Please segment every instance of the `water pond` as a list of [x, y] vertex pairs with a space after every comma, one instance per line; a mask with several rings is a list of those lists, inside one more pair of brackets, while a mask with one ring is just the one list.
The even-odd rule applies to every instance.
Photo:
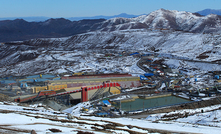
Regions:
[[163, 96], [165, 97], [161, 97], [146, 99], [142, 99], [138, 98], [134, 100], [136, 101], [124, 102], [122, 102], [121, 105], [121, 109], [125, 111], [133, 111], [147, 109], [166, 106], [177, 104], [183, 103], [190, 102], [190, 100], [187, 100], [179, 97], [173, 96]]

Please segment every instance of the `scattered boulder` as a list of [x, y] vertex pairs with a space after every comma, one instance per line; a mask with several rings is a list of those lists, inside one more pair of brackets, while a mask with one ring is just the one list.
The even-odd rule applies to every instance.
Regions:
[[31, 134], [38, 134], [34, 131], [36, 130], [31, 130]]
[[92, 132], [88, 132], [78, 131], [78, 133], [76, 134], [95, 134]]
[[50, 130], [52, 132], [63, 132], [61, 130], [53, 128], [47, 130]]
[[67, 117], [69, 120], [73, 119], [73, 117], [69, 112], [67, 116]]
[[130, 129], [134, 128], [132, 127], [134, 126], [128, 125], [126, 126]]

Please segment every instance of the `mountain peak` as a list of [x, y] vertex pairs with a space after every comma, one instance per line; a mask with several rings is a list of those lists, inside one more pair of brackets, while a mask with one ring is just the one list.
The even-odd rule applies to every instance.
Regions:
[[51, 18], [47, 20], [43, 22], [43, 23], [48, 25], [54, 23], [61, 23], [59, 24], [71, 23], [71, 21], [67, 19], [63, 18]]
[[13, 20], [16, 22], [28, 22], [23, 19], [18, 18], [18, 19]]
[[162, 8], [159, 9], [155, 11], [152, 12], [170, 12], [174, 10], [169, 10]]
[[170, 11], [163, 8], [161, 8], [157, 10], [160, 11]]
[[210, 14], [212, 14], [221, 15], [221, 9], [216, 10], [214, 9], [205, 9], [201, 11], [196, 12], [199, 13], [201, 15], [206, 16]]
[[118, 14], [121, 15], [129, 15], [126, 13], [120, 13], [122, 14]]

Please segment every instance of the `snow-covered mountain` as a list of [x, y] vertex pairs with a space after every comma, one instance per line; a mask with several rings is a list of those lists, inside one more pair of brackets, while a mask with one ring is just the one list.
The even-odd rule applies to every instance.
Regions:
[[[178, 31], [161, 30], [157, 31], [149, 30], [121, 30], [123, 31], [104, 32], [106, 31], [100, 32], [91, 32], [68, 37], [67, 38], [41, 39], [34, 39], [22, 42], [19, 42], [19, 44], [26, 44], [24, 45], [35, 47], [39, 49], [50, 50], [63, 50], [67, 51], [72, 50], [95, 50], [110, 49], [118, 51], [122, 50], [139, 51], [149, 51], [158, 50], [159, 53], [168, 53], [179, 56], [186, 57], [193, 59], [197, 59], [199, 55], [203, 54], [204, 55], [209, 55], [209, 61], [213, 61], [212, 59], [219, 60], [218, 54], [220, 47], [221, 39], [221, 35], [216, 35], [197, 33], [189, 33]], [[21, 49], [22, 46], [16, 46]]]
[[102, 30], [107, 31], [123, 30], [128, 29], [141, 29], [145, 28], [154, 29], [168, 29], [181, 31], [198, 33], [201, 32], [205, 32], [209, 33], [213, 32], [220, 33], [221, 23], [220, 24], [221, 16], [216, 15], [212, 14], [207, 16], [201, 16], [198, 14], [189, 12], [181, 11], [174, 11], [176, 10], [171, 11], [171, 10], [160, 9], [158, 10], [153, 12], [147, 15], [143, 15], [135, 18], [115, 18], [107, 20], [103, 22], [101, 22], [101, 26]]
[[[115, 18], [96, 23], [89, 27], [93, 29], [81, 34], [76, 34], [72, 36], [60, 38], [38, 38], [29, 40], [3, 43], [0, 47], [0, 71], [4, 72], [0, 75], [22, 75], [44, 73], [55, 73], [71, 71], [73, 72], [86, 70], [97, 71], [122, 72], [131, 72], [131, 67], [134, 68], [138, 59], [133, 60], [127, 57], [120, 58], [116, 56], [107, 60], [104, 56], [100, 57], [94, 54], [103, 55], [107, 53], [117, 54], [123, 51], [130, 52], [134, 52], [136, 51], [144, 53], [149, 52], [157, 52], [162, 57], [169, 57], [176, 60], [180, 65], [176, 64], [176, 68], [182, 68], [187, 66], [190, 68], [198, 68], [202, 67], [201, 64], [197, 67], [190, 62], [193, 60], [206, 62], [209, 66], [213, 65], [213, 68], [202, 68], [207, 71], [216, 70], [221, 69], [221, 65], [218, 65], [221, 60], [221, 56], [220, 54], [221, 48], [220, 21], [220, 17], [216, 15], [201, 16], [188, 12], [173, 11], [160, 9], [147, 15], [143, 15], [136, 18]], [[43, 24], [51, 24], [50, 20], [49, 20]], [[57, 21], [51, 20], [54, 24]], [[66, 57], [67, 53], [71, 56]], [[125, 60], [132, 62], [124, 62]], [[57, 57], [53, 55], [60, 55]]]
[[[0, 61], [0, 67], [1, 75], [23, 75], [45, 73], [54, 73], [84, 71], [94, 71], [123, 72], [132, 73], [134, 66], [139, 59], [128, 56], [124, 57], [115, 56], [108, 58], [104, 57], [104, 53], [112, 53], [116, 55], [121, 52], [124, 51], [131, 53], [136, 51], [144, 53], [151, 52], [157, 52], [160, 57], [168, 57], [176, 60], [176, 62], [166, 62], [170, 65], [173, 63], [176, 68], [200, 68], [206, 71], [219, 70], [221, 68], [218, 64], [221, 59], [220, 50], [221, 52], [221, 36], [217, 35], [197, 33], [190, 33], [178, 31], [161, 30], [157, 31], [149, 30], [123, 30], [110, 32], [105, 31], [101, 32], [91, 32], [63, 38], [34, 39], [21, 42], [16, 42], [13, 44], [2, 44], [0, 51], [0, 57], [2, 57]], [[196, 65], [190, 61], [194, 60], [207, 63], [203, 67], [202, 64]]]
[[221, 16], [215, 15], [213, 14], [205, 16], [200, 16], [199, 14], [182, 11], [174, 11], [162, 9], [153, 12], [147, 15], [142, 15], [135, 18], [126, 18], [118, 17], [106, 20], [104, 19], [86, 20], [76, 21], [72, 21], [61, 18], [57, 19], [50, 19], [43, 22], [27, 22], [21, 19], [10, 21], [0, 21], [0, 41], [5, 42], [19, 40], [26, 40], [36, 38], [51, 38], [55, 37], [56, 38], [61, 37], [70, 36], [91, 31], [112, 31], [134, 29], [166, 29], [180, 31], [199, 33], [220, 33], [221, 29]]

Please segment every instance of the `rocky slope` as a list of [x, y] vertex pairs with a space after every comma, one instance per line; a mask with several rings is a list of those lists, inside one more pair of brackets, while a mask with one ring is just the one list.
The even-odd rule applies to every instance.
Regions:
[[38, 39], [34, 39], [21, 42], [16, 42], [13, 44], [8, 44], [2, 45], [2, 49], [0, 49], [1, 54], [0, 55], [3, 59], [5, 55], [10, 54], [3, 51], [6, 49], [13, 52], [18, 51], [36, 50], [40, 51], [44, 50], [44, 51], [48, 50], [49, 51], [53, 50], [60, 51], [69, 51], [78, 50], [82, 51], [91, 50], [100, 50], [107, 49], [105, 50], [123, 51], [125, 50], [130, 51], [149, 51], [162, 53], [166, 53], [189, 58], [192, 59], [197, 59], [199, 55], [210, 55], [206, 59], [211, 57], [210, 61], [214, 60], [219, 59], [219, 54], [218, 52], [220, 48], [221, 38], [219, 34], [215, 35], [198, 33], [190, 33], [178, 31], [162, 30], [157, 31], [153, 30], [120, 30], [122, 31], [105, 32], [107, 31], [99, 32], [91, 32], [68, 37], [64, 38], [56, 38]]
[[[99, 64], [106, 64], [105, 61], [99, 62], [99, 57], [94, 57], [94, 52], [103, 54], [111, 52], [116, 54], [123, 51], [129, 52], [133, 52], [137, 51], [145, 53], [148, 52], [156, 52], [162, 56], [177, 59], [195, 60], [209, 62], [213, 65], [215, 70], [219, 69], [219, 66], [216, 67], [212, 64], [216, 63], [219, 64], [221, 60], [221, 54], [220, 56], [221, 47], [220, 24], [220, 16], [215, 15], [201, 16], [192, 13], [186, 12], [172, 11], [161, 9], [146, 15], [140, 16], [136, 18], [118, 18], [97, 22], [92, 25], [87, 22], [86, 20], [77, 22], [82, 26], [76, 28], [87, 32], [67, 37], [59, 38], [38, 38], [29, 40], [12, 42], [7, 42], [0, 45], [0, 71], [5, 75], [15, 74], [17, 75], [21, 74], [59, 72], [59, 70], [71, 70], [67, 66], [71, 65], [73, 69], [79, 69], [79, 67], [83, 67], [86, 62], [85, 57], [89, 56], [95, 58], [92, 58], [94, 68]], [[60, 53], [65, 55], [66, 51], [79, 55], [70, 60], [65, 59], [59, 60], [53, 57], [54, 53]], [[121, 65], [119, 58], [111, 59], [115, 62], [112, 70], [116, 71], [117, 66]], [[56, 20], [49, 20], [43, 24], [49, 27], [53, 24], [56, 26]], [[73, 23], [69, 21], [64, 20], [67, 28]], [[90, 27], [90, 32], [88, 32], [87, 27]], [[101, 70], [107, 70], [103, 66]], [[122, 65], [121, 71], [124, 70]], [[181, 64], [184, 66], [185, 62]], [[79, 54], [78, 52], [83, 52]]]
[[[130, 52], [156, 52], [161, 55], [158, 57], [168, 57], [172, 59], [178, 59], [177, 61], [168, 61], [168, 64], [175, 66], [176, 68], [180, 66], [187, 68], [189, 63], [181, 63], [179, 59], [192, 60], [203, 61], [208, 64], [199, 64], [197, 68], [201, 66], [206, 70], [209, 68], [216, 70], [220, 69], [220, 66], [217, 66], [221, 58], [220, 52], [221, 50], [221, 36], [217, 35], [197, 33], [189, 33], [178, 31], [160, 30], [162, 31], [140, 30], [121, 30], [123, 31], [103, 32], [92, 32], [73, 36], [65, 38], [41, 39], [34, 39], [22, 42], [16, 42], [13, 44], [3, 44], [0, 48], [0, 57], [2, 57], [0, 61], [0, 67], [1, 75], [21, 75], [45, 73], [53, 73], [66, 72], [71, 69], [74, 72], [78, 70], [105, 71], [118, 72], [122, 72], [126, 71], [125, 67], [134, 65], [136, 62], [124, 62], [128, 57], [121, 58], [116, 56], [110, 59], [104, 58], [104, 56], [95, 56], [94, 53], [100, 54], [109, 53], [117, 54], [123, 51]], [[213, 64], [217, 62], [217, 65]], [[69, 56], [64, 56], [68, 54]]]
[[183, 11], [174, 11], [162, 9], [153, 12], [147, 15], [143, 15], [135, 18], [115, 18], [101, 22], [101, 26], [102, 30], [107, 31], [123, 30], [128, 29], [141, 29], [145, 28], [154, 29], [167, 29], [181, 31], [198, 33], [202, 32], [209, 33], [220, 33], [221, 23], [220, 24], [221, 16], [216, 15], [212, 14], [207, 16], [202, 16], [196, 13], [192, 13]]
[[43, 22], [28, 22], [22, 19], [10, 20], [0, 21], [0, 42], [17, 41], [22, 40], [26, 40], [34, 38], [45, 38], [60, 37], [64, 37], [81, 33], [84, 33], [88, 31], [98, 30], [94, 26], [96, 23], [104, 21], [104, 19], [88, 20], [72, 21], [62, 18], [58, 18], [60, 19], [50, 19]]

